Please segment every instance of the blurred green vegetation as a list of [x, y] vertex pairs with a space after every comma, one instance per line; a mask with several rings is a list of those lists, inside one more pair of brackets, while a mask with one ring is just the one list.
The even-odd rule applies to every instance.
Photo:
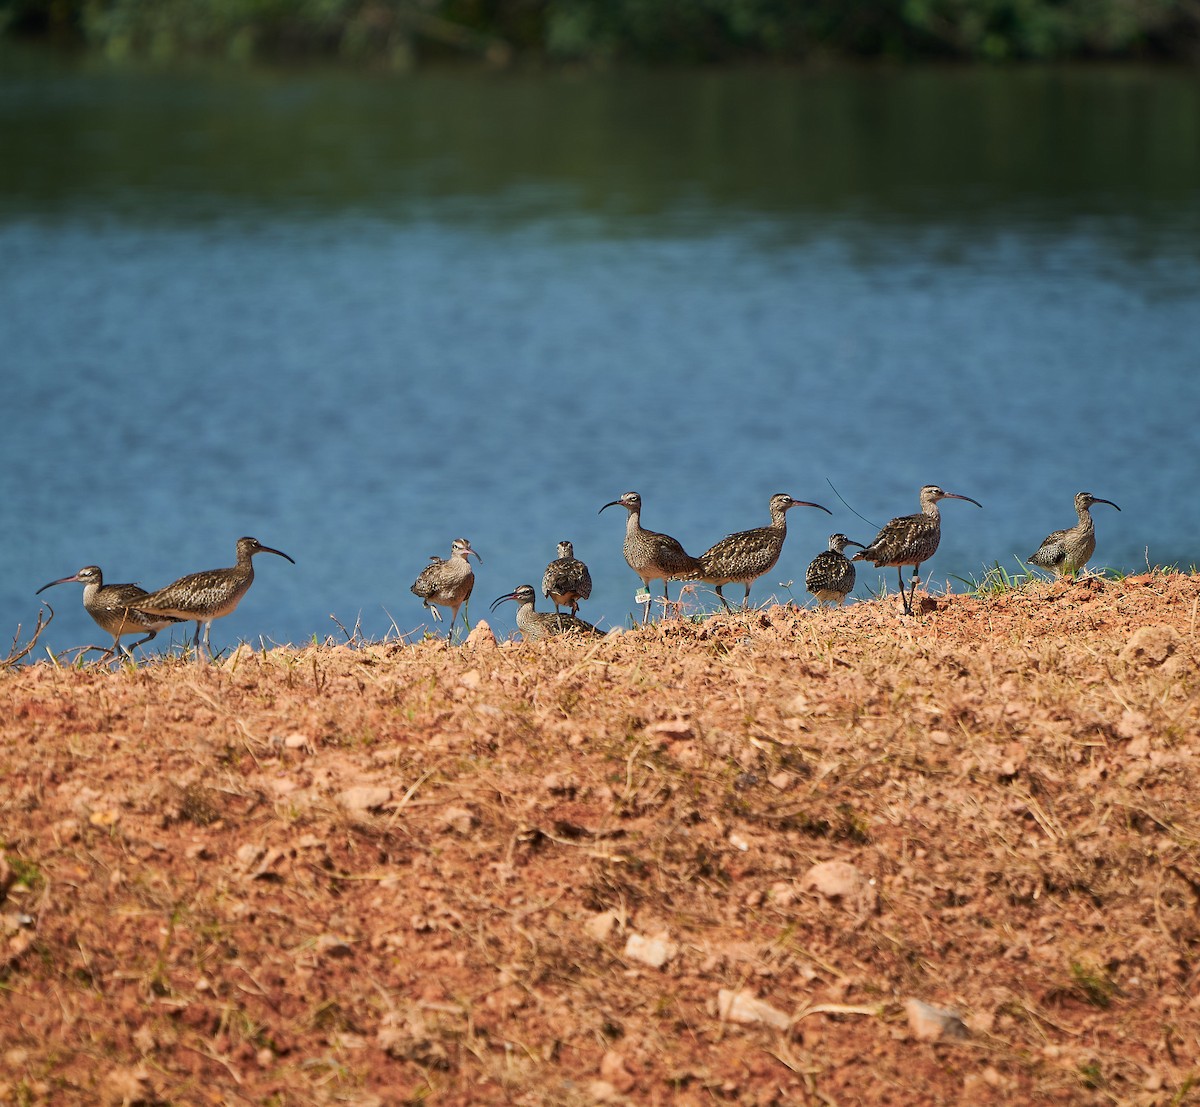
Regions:
[[1200, 59], [1200, 0], [0, 0], [0, 34], [82, 44], [114, 58], [167, 60], [194, 55], [246, 60], [258, 57], [334, 57], [401, 68], [425, 61], [466, 56], [502, 65], [512, 61], [581, 64], [707, 64], [740, 61], [791, 63], [832, 59], [957, 59], [994, 61], [1076, 59]]

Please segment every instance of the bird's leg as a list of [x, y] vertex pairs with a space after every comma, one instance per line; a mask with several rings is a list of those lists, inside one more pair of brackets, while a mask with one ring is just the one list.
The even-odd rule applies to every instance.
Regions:
[[907, 595], [907, 591], [903, 580], [902, 567], [897, 566], [898, 576], [898, 586], [902, 601], [902, 613], [908, 615], [912, 614], [910, 603]]
[[151, 631], [146, 637], [134, 643], [132, 647], [127, 647], [126, 651], [132, 658], [132, 650], [150, 641], [156, 637], [157, 631]]
[[211, 619], [204, 623], [203, 645], [209, 659], [215, 659], [210, 642]]
[[749, 606], [749, 597], [752, 584], [748, 583], [745, 586], [745, 594], [743, 602], [742, 609], [744, 611], [748, 610]]
[[722, 587], [722, 584], [715, 585], [717, 597], [721, 600], [723, 607], [726, 611], [733, 611], [723, 594]]
[[919, 564], [913, 570], [911, 587], [908, 599], [908, 614], [913, 615], [913, 602], [915, 595], [915, 590], [919, 582]]

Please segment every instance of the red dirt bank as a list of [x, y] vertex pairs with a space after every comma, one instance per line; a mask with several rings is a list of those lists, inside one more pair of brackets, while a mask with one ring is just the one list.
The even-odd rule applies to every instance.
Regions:
[[[204, 669], [173, 659], [115, 672], [34, 665], [0, 675], [0, 1103], [533, 1104], [1187, 1103], [1200, 1101], [1200, 715], [1196, 577], [1158, 574], [1111, 582], [1041, 585], [991, 598], [946, 597], [916, 619], [900, 619], [895, 596], [824, 614], [786, 609], [658, 626], [593, 643], [423, 644], [249, 652]], [[940, 1038], [903, 1006], [910, 997], [959, 1014]], [[832, 859], [848, 882], [830, 899], [806, 873]], [[721, 1019], [736, 994], [756, 1022]]]

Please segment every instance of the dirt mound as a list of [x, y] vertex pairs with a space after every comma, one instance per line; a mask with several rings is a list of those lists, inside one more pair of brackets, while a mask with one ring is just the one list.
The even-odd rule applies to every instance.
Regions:
[[172, 659], [117, 671], [28, 666], [0, 676], [0, 1103], [489, 1104], [1191, 1103], [1200, 1074], [1200, 684], [1196, 630], [1200, 580], [1180, 573], [1110, 581], [1037, 585], [987, 598], [939, 597], [905, 620], [894, 597], [822, 613], [785, 608], [649, 627], [593, 642], [496, 643], [481, 631], [463, 648], [435, 642], [239, 653], [207, 669]]

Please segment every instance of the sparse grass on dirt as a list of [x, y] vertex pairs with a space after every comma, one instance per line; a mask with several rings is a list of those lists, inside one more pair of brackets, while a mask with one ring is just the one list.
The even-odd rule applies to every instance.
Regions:
[[0, 1102], [18, 1104], [757, 1104], [1179, 1104], [1200, 1102], [1200, 674], [1196, 639], [1200, 579], [1159, 573], [1113, 581], [1030, 583], [984, 595], [926, 598], [916, 619], [901, 618], [895, 595], [826, 613], [787, 608], [655, 625], [596, 642], [494, 643], [481, 627], [462, 648], [438, 642], [249, 651], [204, 668], [173, 659], [114, 670], [39, 664], [0, 671]]

